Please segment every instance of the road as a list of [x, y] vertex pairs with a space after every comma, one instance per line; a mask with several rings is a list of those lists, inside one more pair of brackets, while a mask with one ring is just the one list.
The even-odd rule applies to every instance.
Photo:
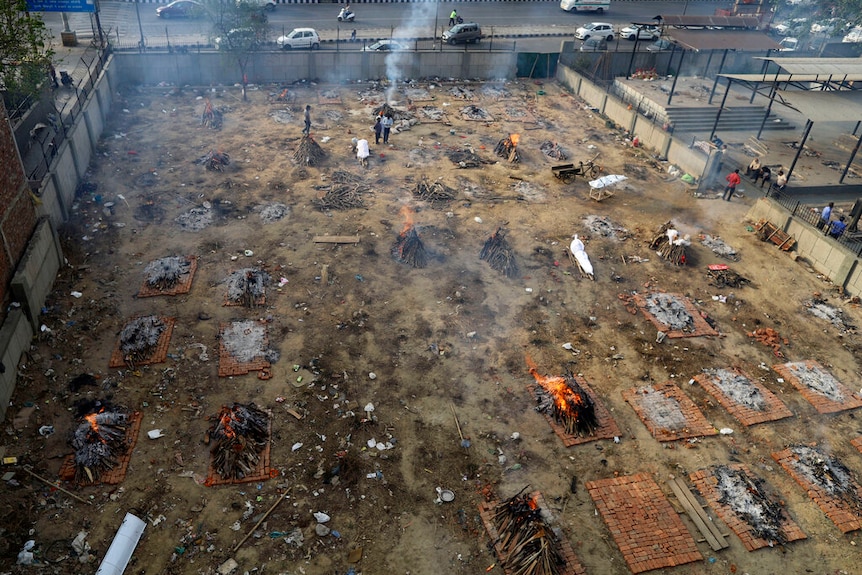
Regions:
[[[355, 24], [337, 23], [338, 5], [332, 3], [279, 5], [270, 15], [269, 20], [274, 38], [296, 27], [311, 27], [317, 29], [323, 40], [346, 39], [355, 28], [359, 39], [391, 37], [412, 38], [433, 38], [447, 28], [449, 12], [454, 8], [468, 21], [477, 21], [482, 27], [485, 35], [514, 38], [520, 48], [530, 51], [558, 51], [561, 37], [571, 36], [579, 25], [592, 21], [606, 21], [618, 26], [633, 22], [651, 21], [655, 15], [681, 14], [698, 15], [712, 14], [718, 8], [729, 8], [731, 1], [676, 1], [632, 1], [612, 2], [610, 11], [600, 15], [586, 13], [572, 14], [561, 11], [557, 2], [488, 2], [466, 3], [457, 2], [419, 3], [355, 4], [353, 8], [357, 15]], [[206, 20], [162, 20], [154, 13], [157, 5], [102, 0], [100, 15], [102, 28], [119, 47], [136, 47], [142, 31], [148, 46], [208, 43], [211, 30]], [[69, 14], [70, 28], [78, 32], [80, 38], [92, 37], [93, 26], [89, 14]], [[58, 39], [63, 27], [60, 13], [44, 13], [43, 18]], [[629, 43], [623, 42], [619, 49], [626, 50]]]

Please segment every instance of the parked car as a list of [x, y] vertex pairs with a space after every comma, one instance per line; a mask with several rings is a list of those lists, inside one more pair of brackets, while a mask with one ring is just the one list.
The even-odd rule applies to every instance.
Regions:
[[279, 47], [286, 50], [293, 49], [298, 49], [309, 48], [313, 50], [320, 48], [320, 37], [314, 28], [296, 28], [286, 35], [278, 38], [276, 42]]
[[206, 11], [203, 5], [193, 0], [175, 0], [163, 6], [159, 6], [156, 10], [157, 16], [165, 19], [176, 18], [193, 18], [202, 16]]
[[637, 40], [655, 40], [659, 38], [661, 34], [659, 28], [655, 26], [637, 26], [631, 25], [620, 29], [618, 33], [619, 38], [622, 39], [634, 41], [637, 36]]
[[791, 52], [797, 50], [799, 45], [799, 39], [792, 37], [784, 37], [779, 43], [781, 47], [778, 51], [785, 52]]
[[407, 50], [408, 46], [392, 40], [380, 40], [361, 49], [361, 51], [370, 52], [381, 52], [400, 51]]
[[673, 47], [673, 43], [666, 39], [662, 38], [652, 44], [646, 47], [647, 51], [655, 52], [656, 51], [664, 51], [669, 50]]
[[608, 47], [607, 41], [603, 38], [595, 36], [586, 39], [582, 44], [578, 50], [582, 52], [587, 52], [606, 51]]
[[609, 42], [613, 41], [614, 35], [614, 30], [612, 25], [608, 23], [596, 22], [592, 22], [576, 30], [575, 38], [581, 40], [585, 40], [593, 36], [596, 36], [604, 38]]
[[463, 22], [465, 23], [457, 24], [450, 29], [443, 33], [442, 37], [443, 41], [449, 44], [468, 43], [475, 43], [479, 42], [482, 36], [481, 28], [475, 22]]

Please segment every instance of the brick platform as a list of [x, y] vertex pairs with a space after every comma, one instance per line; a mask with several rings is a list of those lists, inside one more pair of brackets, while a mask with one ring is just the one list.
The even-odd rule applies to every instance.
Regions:
[[257, 357], [248, 362], [239, 362], [225, 347], [223, 342], [225, 330], [232, 326], [232, 323], [221, 323], [219, 330], [219, 377], [226, 377], [238, 375], [245, 375], [252, 371], [266, 370], [272, 366], [264, 357]]
[[644, 405], [645, 395], [644, 391], [649, 387], [637, 387], [622, 391], [623, 398], [631, 405], [650, 432], [657, 440], [663, 442], [705, 436], [717, 435], [717, 431], [708, 421], [692, 400], [678, 387], [669, 381], [664, 383], [651, 386], [654, 391], [675, 402], [679, 409], [678, 415], [685, 419], [685, 425], [678, 428], [669, 428], [655, 419], [648, 406]]
[[[690, 477], [698, 491], [715, 511], [719, 517], [740, 539], [747, 550], [752, 551], [765, 547], [771, 546], [771, 542], [757, 536], [750, 524], [733, 510], [730, 506], [720, 502], [722, 495], [721, 491], [717, 488], [717, 479], [711, 469], [694, 472]], [[779, 527], [781, 534], [787, 542], [805, 539], [806, 535], [799, 527], [787, 514], [786, 509]], [[751, 478], [755, 477], [747, 466], [740, 464], [728, 464], [727, 467], [741, 472]]]
[[[679, 304], [683, 305], [692, 319], [693, 326], [692, 331], [670, 330], [668, 325], [659, 320], [646, 309], [646, 296], [639, 294], [635, 294], [630, 297], [637, 307], [650, 322], [655, 326], [657, 330], [665, 333], [667, 338], [678, 338], [708, 336], [717, 336], [718, 332], [711, 327], [701, 315], [699, 311], [689, 299], [680, 294], [665, 294], [674, 298]], [[628, 297], [620, 297], [624, 302]]]
[[513, 103], [512, 106], [504, 107], [502, 108], [501, 113], [506, 121], [515, 122], [519, 122], [529, 124], [536, 124], [538, 119], [529, 111], [522, 107], [520, 107]]
[[862, 453], [862, 436], [861, 436], [851, 440], [851, 445], [852, 445], [858, 450]]
[[326, 93], [331, 93], [336, 91], [332, 89], [324, 91], [318, 91], [318, 104], [325, 105], [342, 105], [343, 101], [340, 94], [335, 97], [327, 97]]
[[[165, 329], [162, 333], [154, 349], [148, 358], [136, 361], [134, 365], [147, 365], [161, 363], [165, 361], [167, 357], [168, 348], [175, 323], [175, 318], [169, 317], [160, 317], [159, 319], [166, 325]], [[118, 338], [114, 351], [111, 356], [109, 366], [115, 368], [127, 366], [122, 352], [120, 348], [120, 342]], [[131, 321], [138, 318], [132, 318]]]
[[277, 475], [277, 470], [271, 470], [271, 461], [272, 411], [268, 410], [269, 417], [268, 428], [268, 435], [266, 445], [260, 454], [260, 459], [256, 468], [251, 474], [241, 479], [226, 479], [221, 477], [213, 468], [212, 453], [210, 453], [210, 461], [208, 467], [208, 475], [203, 485], [210, 487], [220, 485], [226, 485], [265, 481], [274, 477], [273, 471]]
[[[822, 414], [833, 413], [862, 407], [862, 400], [841, 383], [816, 361], [809, 360], [802, 362], [791, 362], [772, 366], [773, 370], [790, 382], [817, 411]], [[835, 401], [831, 398], [805, 384], [796, 374], [798, 367], [794, 370], [794, 366], [803, 366], [812, 372], [819, 372], [833, 381], [836, 389], [843, 395], [843, 401]]]
[[186, 256], [186, 261], [189, 265], [189, 272], [180, 276], [179, 280], [172, 288], [162, 289], [150, 286], [145, 279], [136, 297], [142, 298], [160, 296], [174, 296], [188, 293], [190, 291], [193, 279], [197, 268], [198, 262], [196, 256]]
[[491, 115], [489, 110], [484, 109], [487, 114], [487, 118], [475, 118], [466, 114], [459, 108], [458, 114], [458, 118], [465, 121], [486, 122], [493, 122], [497, 120]]
[[[500, 502], [484, 502], [479, 505], [479, 512], [487, 533], [493, 543], [497, 558], [501, 563], [506, 574], [511, 575], [514, 571], [506, 565], [508, 553], [499, 540], [498, 535], [492, 519], [494, 509]], [[557, 539], [559, 548], [566, 561], [566, 566], [560, 573], [564, 575], [585, 575], [586, 571], [579, 561], [567, 539]], [[545, 501], [540, 492], [533, 492], [531, 496], [539, 508], [550, 514]]]
[[764, 386], [753, 380], [746, 374], [738, 369], [729, 369], [727, 370], [745, 378], [752, 387], [757, 389], [765, 404], [764, 409], [758, 410], [739, 403], [724, 393], [717, 383], [718, 378], [704, 373], [696, 375], [694, 379], [733, 416], [745, 426], [749, 426], [760, 423], [778, 420], [794, 415], [779, 398]]
[[659, 487], [649, 474], [643, 473], [637, 475], [587, 482], [585, 486], [633, 574], [703, 560], [703, 556], [696, 547], [695, 541]]
[[[136, 445], [142, 421], [142, 412], [133, 412], [129, 417], [129, 422], [124, 439], [126, 447], [125, 453], [118, 459], [118, 463], [113, 469], [102, 472], [98, 480], [93, 482], [85, 481], [76, 481], [77, 486], [92, 486], [102, 484], [113, 485], [121, 483], [126, 475], [133, 450]], [[74, 453], [65, 457], [58, 475], [62, 481], [75, 482], [77, 472]]]
[[[566, 433], [565, 428], [555, 420], [550, 413], [542, 413], [552, 429], [566, 447], [582, 444], [601, 439], [611, 439], [622, 434], [610, 413], [587, 383], [585, 379], [574, 374], [573, 377], [581, 388], [590, 398], [594, 404], [596, 417], [600, 427], [591, 435], [581, 436]], [[528, 383], [527, 387], [532, 397], [535, 397], [537, 383]]]
[[[809, 481], [797, 468], [798, 456], [790, 448], [772, 454], [773, 459], [781, 465], [807, 493], [834, 524], [845, 534], [862, 528], [862, 515], [849, 504], [840, 498], [832, 496], [818, 485]], [[862, 498], [862, 490], [859, 486], [854, 484], [857, 495]]]

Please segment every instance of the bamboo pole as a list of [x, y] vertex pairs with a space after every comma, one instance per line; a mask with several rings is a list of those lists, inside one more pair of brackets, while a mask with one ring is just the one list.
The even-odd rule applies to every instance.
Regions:
[[289, 490], [286, 490], [276, 501], [254, 526], [233, 549], [232, 552], [235, 553], [247, 540], [254, 532], [268, 517], [283, 500], [287, 497]]
[[54, 488], [71, 497], [85, 504], [92, 505], [92, 502], [84, 499], [65, 489], [61, 487], [55, 483], [48, 480], [36, 474], [26, 467], [21, 468], [27, 473], [33, 477], [41, 481], [47, 485]]

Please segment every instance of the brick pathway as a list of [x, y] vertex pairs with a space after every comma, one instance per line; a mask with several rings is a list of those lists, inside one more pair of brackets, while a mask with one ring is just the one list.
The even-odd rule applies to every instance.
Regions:
[[[566, 447], [586, 443], [600, 439], [610, 439], [622, 435], [610, 413], [587, 383], [585, 379], [576, 375], [572, 375], [578, 384], [594, 403], [596, 416], [600, 427], [591, 435], [580, 436], [566, 433], [564, 426], [557, 422], [551, 414], [543, 413], [550, 426]], [[536, 383], [527, 384], [531, 396], [535, 397]]]
[[[663, 442], [696, 437], [716, 435], [718, 433], [695, 404], [681, 389], [671, 382], [651, 386], [630, 388], [622, 392], [623, 397], [632, 407], [654, 437], [659, 441]], [[655, 410], [651, 405], [645, 405], [646, 393], [650, 388], [656, 392], [669, 399], [667, 407], [673, 406], [679, 410], [672, 415], [684, 418], [685, 422], [683, 426], [672, 428], [663, 425], [657, 414], [651, 412]]]
[[136, 297], [142, 298], [160, 296], [174, 296], [189, 293], [198, 263], [197, 256], [188, 256], [185, 258], [189, 265], [189, 273], [183, 274], [173, 287], [166, 289], [161, 289], [149, 285], [146, 280], [142, 284]]
[[586, 482], [586, 487], [613, 538], [620, 550], [630, 570], [635, 573], [700, 561], [704, 558], [697, 548], [695, 541], [670, 503], [650, 475], [642, 473], [637, 475]]
[[[722, 495], [721, 491], [717, 488], [717, 480], [712, 469], [708, 469], [692, 473], [690, 477], [698, 491], [716, 512], [719, 517], [741, 540], [747, 550], [751, 551], [772, 545], [773, 543], [757, 536], [752, 527], [743, 516], [739, 515], [727, 504], [720, 502]], [[805, 539], [806, 535], [785, 511], [779, 526], [781, 536], [788, 542]], [[740, 464], [727, 464], [729, 468], [740, 471], [750, 478], [755, 477], [747, 466]], [[763, 491], [774, 493], [773, 489]]]
[[[859, 511], [843, 500], [830, 494], [817, 484], [811, 482], [799, 470], [797, 466], [798, 456], [789, 448], [780, 452], [772, 453], [772, 457], [789, 473], [814, 501], [827, 516], [844, 534], [862, 528], [862, 515]], [[852, 485], [858, 496], [862, 498], [862, 491], [857, 484]]]
[[[126, 476], [132, 453], [137, 441], [142, 421], [142, 412], [133, 412], [129, 417], [129, 424], [126, 429], [124, 440], [126, 447], [124, 454], [118, 458], [116, 464], [113, 469], [102, 472], [98, 480], [93, 482], [85, 481], [77, 481], [78, 486], [90, 486], [102, 484], [114, 485], [122, 482]], [[65, 457], [58, 475], [62, 481], [75, 481], [76, 474], [75, 453]]]
[[779, 398], [764, 386], [753, 380], [746, 374], [738, 369], [728, 369], [734, 373], [745, 378], [750, 385], [758, 391], [765, 404], [764, 409], [760, 410], [754, 409], [736, 401], [724, 393], [717, 383], [719, 378], [704, 373], [696, 375], [694, 379], [733, 416], [745, 426], [749, 426], [760, 423], [778, 420], [794, 415]]
[[679, 338], [705, 336], [717, 336], [718, 332], [711, 327], [701, 315], [701, 313], [688, 298], [680, 294], [666, 294], [676, 300], [680, 305], [684, 306], [692, 320], [693, 326], [692, 331], [670, 330], [668, 325], [664, 323], [647, 311], [646, 295], [638, 294], [634, 294], [632, 298], [636, 306], [651, 323], [655, 326], [657, 330], [665, 333], [667, 338]]
[[[167, 357], [168, 348], [175, 323], [175, 318], [169, 317], [161, 317], [159, 318], [165, 325], [165, 329], [160, 336], [158, 341], [154, 349], [148, 358], [136, 361], [135, 365], [147, 365], [161, 363], [165, 361]], [[127, 365], [124, 358], [124, 355], [120, 348], [120, 340], [118, 339], [108, 365], [112, 368], [124, 367]], [[128, 321], [132, 321], [138, 318], [133, 318]]]
[[[228, 351], [224, 345], [224, 332], [234, 324], [230, 323], [221, 323], [219, 329], [219, 377], [226, 377], [238, 375], [245, 375], [252, 371], [266, 371], [272, 366], [263, 356], [257, 357], [248, 362], [240, 362]], [[264, 345], [268, 345], [268, 338], [265, 338]]]
[[[831, 373], [814, 360], [809, 360], [802, 362], [791, 362], [773, 366], [773, 370], [790, 382], [817, 411], [822, 414], [833, 413], [862, 407], [862, 400], [846, 387], [839, 382]], [[833, 382], [837, 391], [843, 396], [843, 401], [835, 401], [817, 390], [813, 389], [800, 380], [795, 371], [795, 367], [801, 365], [813, 372], [819, 372], [823, 378]]]

